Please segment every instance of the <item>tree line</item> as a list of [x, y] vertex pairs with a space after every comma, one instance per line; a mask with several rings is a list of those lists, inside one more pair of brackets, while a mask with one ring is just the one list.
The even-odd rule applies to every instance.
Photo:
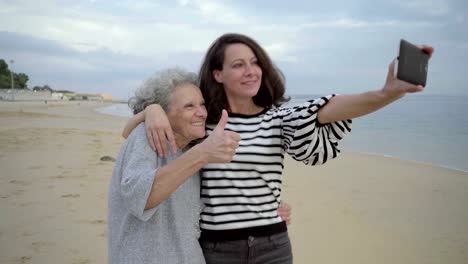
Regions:
[[[4, 59], [0, 59], [0, 89], [12, 89], [12, 84], [11, 80], [13, 76], [13, 88], [18, 89], [29, 89], [27, 83], [29, 80], [29, 76], [24, 73], [16, 73], [10, 70], [7, 63]], [[53, 92], [53, 89], [47, 85], [42, 86], [35, 86], [32, 90], [36, 91], [40, 91], [47, 90]]]

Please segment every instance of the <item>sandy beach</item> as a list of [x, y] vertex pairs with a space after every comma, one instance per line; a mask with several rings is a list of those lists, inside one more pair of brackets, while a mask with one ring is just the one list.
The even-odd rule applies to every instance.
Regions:
[[[352, 153], [344, 151], [344, 155], [324, 166], [309, 167], [287, 159], [282, 197], [293, 207], [293, 221], [289, 228], [292, 241], [295, 263], [430, 263], [459, 264], [468, 263], [468, 173], [390, 158]], [[96, 113], [93, 109], [107, 105], [102, 103], [82, 102], [0, 102], [0, 263], [71, 263], [76, 264], [107, 263], [106, 217], [107, 213], [107, 189], [114, 162], [99, 160], [104, 156], [116, 157], [123, 139], [120, 134], [127, 119]]]

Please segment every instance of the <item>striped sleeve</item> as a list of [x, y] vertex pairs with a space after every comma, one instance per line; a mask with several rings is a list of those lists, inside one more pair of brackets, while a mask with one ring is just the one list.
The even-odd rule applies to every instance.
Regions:
[[337, 157], [340, 152], [338, 144], [345, 134], [351, 131], [351, 126], [352, 120], [346, 120], [325, 124], [320, 124], [317, 119], [317, 114], [319, 109], [328, 103], [331, 98], [336, 95], [331, 95], [317, 99], [312, 100], [296, 106], [284, 109], [282, 116], [283, 146], [287, 153], [297, 160], [309, 165], [314, 165], [323, 164], [329, 160]]

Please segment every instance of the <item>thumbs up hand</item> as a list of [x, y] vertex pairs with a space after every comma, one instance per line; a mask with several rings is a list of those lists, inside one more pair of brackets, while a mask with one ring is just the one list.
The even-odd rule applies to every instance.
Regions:
[[223, 109], [221, 117], [216, 127], [213, 132], [214, 133], [219, 133], [217, 134], [224, 132], [225, 127], [228, 121], [228, 116], [227, 111]]
[[230, 162], [235, 154], [237, 148], [239, 144], [240, 138], [240, 134], [230, 131], [226, 131], [224, 130], [228, 121], [228, 114], [226, 110], [223, 110], [220, 120], [217, 125], [213, 131], [213, 133], [200, 144], [202, 152], [206, 155], [206, 159], [208, 163], [226, 163]]

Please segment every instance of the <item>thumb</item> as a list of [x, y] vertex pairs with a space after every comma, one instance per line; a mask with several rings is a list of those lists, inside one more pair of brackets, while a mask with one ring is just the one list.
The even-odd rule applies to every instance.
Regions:
[[388, 82], [393, 79], [395, 78], [395, 66], [397, 59], [394, 59], [390, 64], [388, 70], [387, 79], [386, 81]]
[[221, 117], [219, 121], [217, 127], [216, 125], [215, 131], [224, 131], [224, 129], [227, 123], [228, 119], [228, 115], [227, 111], [223, 109], [222, 112]]

